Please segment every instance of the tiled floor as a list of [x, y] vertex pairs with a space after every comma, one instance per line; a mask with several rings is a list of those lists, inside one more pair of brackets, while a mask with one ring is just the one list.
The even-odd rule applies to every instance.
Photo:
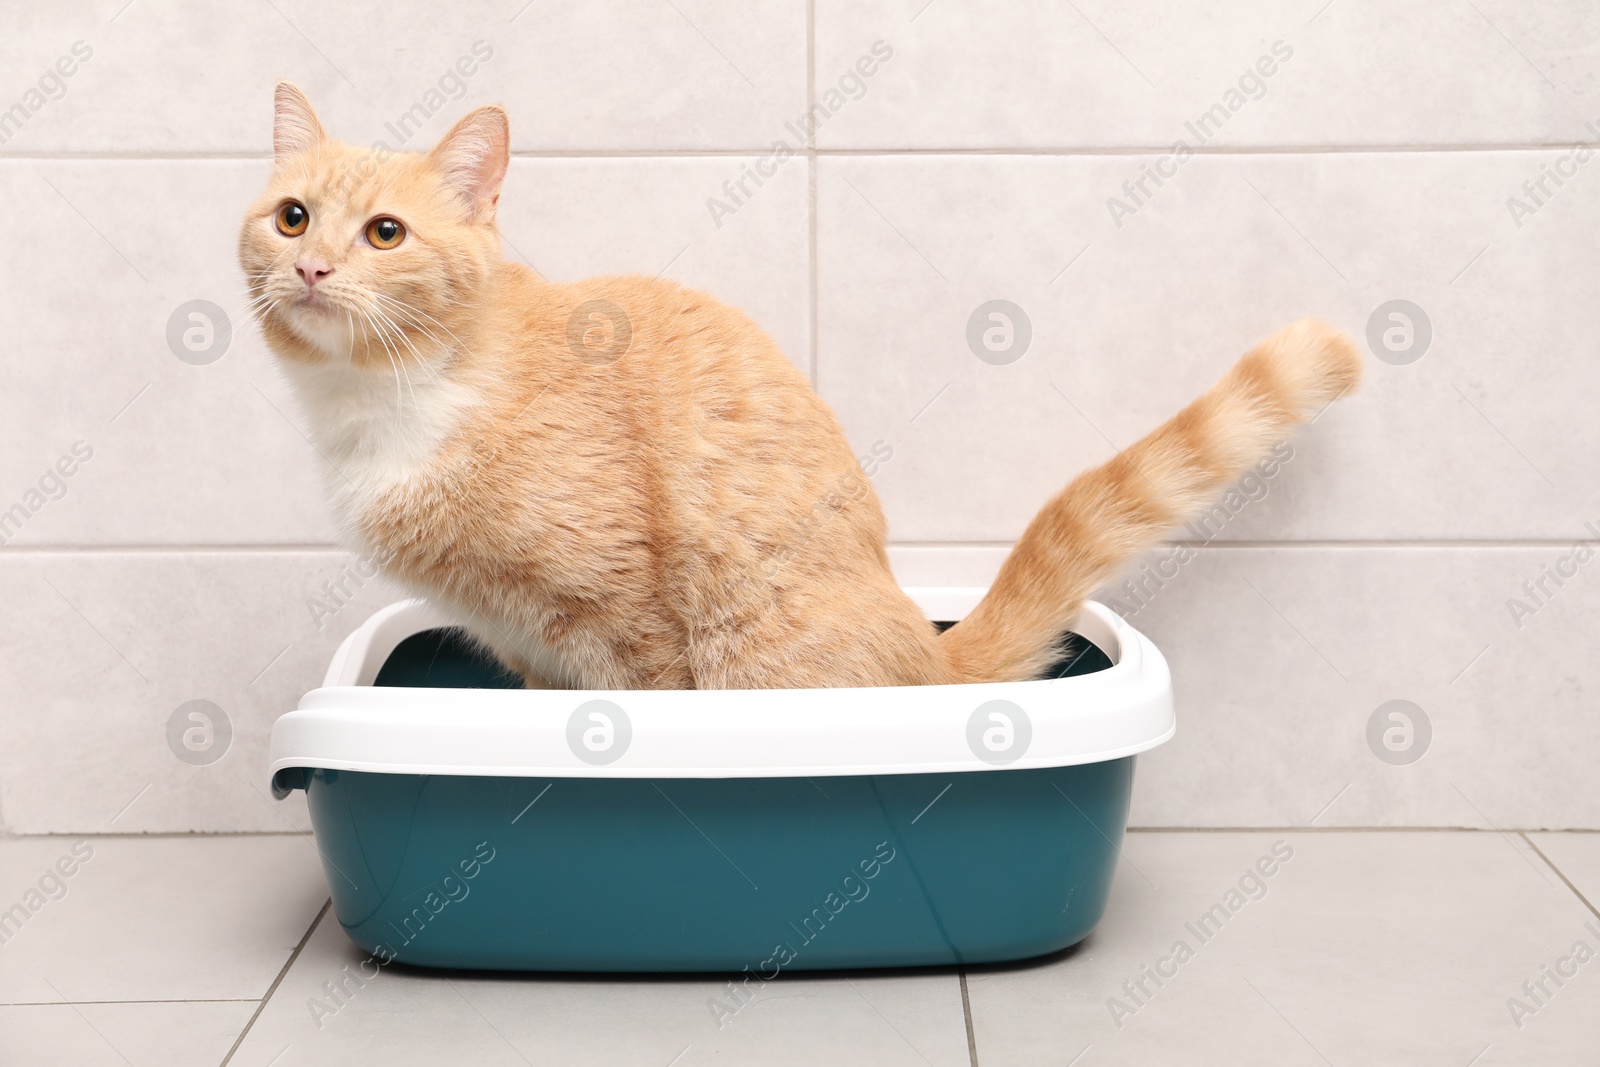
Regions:
[[[431, 973], [392, 967], [344, 995], [336, 1013], [312, 1014], [311, 1001], [362, 959], [330, 915], [313, 845], [298, 836], [35, 838], [0, 840], [0, 908], [33, 909], [19, 930], [0, 929], [0, 1065], [344, 1065], [358, 1059], [386, 1064], [846, 1064], [1294, 1064], [1595, 1065], [1600, 1053], [1600, 833], [1282, 831], [1130, 833], [1108, 915], [1078, 949], [1028, 965], [917, 972], [786, 975], [719, 1030], [705, 1004], [722, 986], [717, 976], [627, 977]], [[1202, 939], [1191, 924], [1218, 902], [1235, 908], [1225, 924]], [[1275, 847], [1281, 861], [1266, 880], [1252, 872]]]

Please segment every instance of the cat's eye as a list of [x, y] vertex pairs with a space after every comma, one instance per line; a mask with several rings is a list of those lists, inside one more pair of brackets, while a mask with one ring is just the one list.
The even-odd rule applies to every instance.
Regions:
[[288, 237], [297, 237], [305, 232], [309, 223], [309, 215], [305, 207], [297, 202], [291, 201], [282, 205], [278, 210], [275, 217], [275, 224], [279, 233]]
[[372, 246], [381, 250], [391, 249], [399, 245], [404, 239], [407, 231], [400, 222], [390, 217], [379, 217], [369, 222], [366, 231], [367, 239]]

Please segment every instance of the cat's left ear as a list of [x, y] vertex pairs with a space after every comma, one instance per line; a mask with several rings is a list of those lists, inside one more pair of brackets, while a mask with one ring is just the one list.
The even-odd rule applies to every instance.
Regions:
[[487, 106], [474, 111], [459, 121], [428, 154], [428, 159], [435, 165], [468, 208], [472, 221], [482, 221], [493, 217], [509, 160], [509, 127], [505, 111], [497, 106]]

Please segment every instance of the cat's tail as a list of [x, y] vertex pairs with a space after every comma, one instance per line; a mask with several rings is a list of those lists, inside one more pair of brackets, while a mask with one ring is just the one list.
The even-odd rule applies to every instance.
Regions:
[[1356, 386], [1363, 361], [1346, 335], [1322, 321], [1307, 319], [1295, 323], [1252, 349], [1210, 390], [1169, 421], [1104, 465], [1080, 475], [1038, 512], [1007, 559], [986, 596], [969, 615], [939, 638], [952, 682], [1021, 681], [1037, 677], [1052, 662], [1081, 602], [1137, 553], [1149, 547], [1264, 456], [1295, 427]]

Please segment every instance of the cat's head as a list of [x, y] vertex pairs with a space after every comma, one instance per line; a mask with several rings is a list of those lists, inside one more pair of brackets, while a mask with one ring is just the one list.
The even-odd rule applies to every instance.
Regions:
[[285, 359], [387, 370], [397, 362], [429, 358], [453, 342], [448, 324], [457, 309], [473, 303], [500, 251], [493, 217], [509, 159], [507, 120], [500, 107], [484, 107], [466, 116], [426, 155], [348, 145], [328, 138], [306, 97], [292, 84], [280, 82], [275, 92], [274, 166], [267, 190], [246, 212], [240, 236], [240, 256], [255, 313], [275, 351]]

